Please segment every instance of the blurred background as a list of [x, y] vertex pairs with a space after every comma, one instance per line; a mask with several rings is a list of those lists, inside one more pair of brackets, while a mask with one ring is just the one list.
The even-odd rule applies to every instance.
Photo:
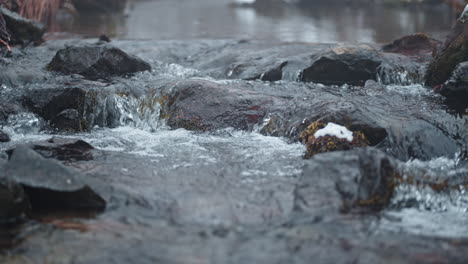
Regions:
[[139, 39], [224, 39], [229, 38], [297, 42], [352, 42], [385, 43], [404, 35], [420, 32], [427, 33], [436, 38], [443, 38], [465, 5], [465, 0], [287, 0], [71, 0], [0, 0], [5, 6], [27, 17], [42, 21], [48, 25], [49, 33], [47, 39], [73, 35], [93, 37], [103, 34], [112, 37]]

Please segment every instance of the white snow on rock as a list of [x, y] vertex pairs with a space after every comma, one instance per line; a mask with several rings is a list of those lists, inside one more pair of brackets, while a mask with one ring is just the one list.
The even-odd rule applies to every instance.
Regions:
[[314, 133], [314, 137], [317, 138], [325, 136], [334, 136], [342, 139], [346, 139], [351, 142], [353, 139], [353, 132], [347, 129], [346, 127], [335, 124], [335, 123], [330, 122], [323, 128], [318, 130]]

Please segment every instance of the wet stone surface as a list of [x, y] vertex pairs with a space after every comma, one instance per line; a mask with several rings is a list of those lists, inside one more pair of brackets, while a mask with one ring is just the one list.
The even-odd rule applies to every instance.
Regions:
[[[91, 81], [78, 74], [64, 74], [45, 70], [46, 66], [59, 50], [70, 44], [86, 47], [95, 40], [59, 40], [25, 50], [2, 65], [7, 70], [0, 72], [0, 121], [4, 132], [10, 135], [11, 142], [1, 143], [0, 203], [4, 205], [0, 217], [14, 220], [15, 226], [0, 227], [1, 263], [26, 263], [30, 260], [59, 263], [309, 263], [312, 258], [320, 263], [465, 263], [467, 255], [468, 165], [466, 154], [468, 139], [467, 116], [450, 110], [443, 96], [421, 85], [427, 55], [382, 52], [379, 46], [285, 43], [225, 40], [171, 41], [141, 41], [113, 40], [112, 45], [147, 60], [153, 70], [127, 76], [113, 76]], [[329, 149], [327, 143], [341, 141], [335, 135], [325, 135], [319, 151], [306, 160], [304, 156], [310, 145], [317, 144], [313, 124], [331, 123], [347, 128], [366, 143]], [[355, 80], [332, 74], [327, 77], [330, 81], [303, 79], [304, 73], [324, 57], [348, 68]], [[362, 66], [351, 69], [347, 63], [357, 59]], [[21, 204], [23, 195], [29, 197], [30, 204]], [[353, 74], [361, 70], [367, 74]]]

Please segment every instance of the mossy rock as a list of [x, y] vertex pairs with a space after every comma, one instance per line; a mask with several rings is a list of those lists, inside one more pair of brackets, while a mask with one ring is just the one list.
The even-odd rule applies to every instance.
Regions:
[[306, 152], [304, 158], [308, 159], [317, 154], [327, 152], [336, 151], [340, 151], [353, 149], [358, 147], [362, 147], [369, 146], [369, 142], [364, 134], [360, 131], [353, 131], [353, 140], [351, 141], [333, 136], [326, 135], [321, 137], [315, 138], [314, 134], [319, 130], [325, 127], [328, 122], [320, 120], [313, 123], [306, 128], [301, 134], [301, 138], [302, 142], [306, 145]]

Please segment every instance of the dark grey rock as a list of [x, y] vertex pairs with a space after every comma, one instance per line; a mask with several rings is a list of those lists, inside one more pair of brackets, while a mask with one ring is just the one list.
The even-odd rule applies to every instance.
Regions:
[[137, 57], [129, 55], [120, 49], [109, 45], [89, 45], [87, 46], [81, 46], [69, 47], [59, 50], [47, 67], [47, 70], [59, 72], [66, 74], [80, 74], [88, 78], [93, 79], [107, 78], [113, 76], [119, 76], [126, 75], [142, 71], [150, 71], [151, 67], [148, 63]]
[[3, 173], [8, 179], [20, 184], [24, 187], [27, 194], [31, 202], [32, 211], [62, 210], [69, 211], [82, 210], [99, 212], [104, 210], [107, 203], [84, 182], [80, 173], [53, 160], [44, 158], [36, 152], [25, 146], [19, 146], [14, 149], [9, 161], [4, 167]]
[[82, 131], [87, 129], [86, 125], [83, 122], [79, 112], [75, 109], [66, 109], [61, 112], [56, 116], [52, 119], [50, 121], [50, 125], [55, 128], [60, 130], [61, 131]]
[[0, 142], [9, 142], [11, 140], [9, 135], [3, 131], [1, 129], [0, 132]]
[[283, 102], [277, 98], [252, 91], [238, 89], [238, 88], [207, 81], [199, 80], [181, 82], [174, 86], [168, 86], [167, 92], [162, 96], [168, 98], [163, 102], [162, 113], [162, 117], [167, 119], [168, 125], [178, 128], [184, 128], [190, 130], [208, 130], [232, 127], [237, 129], [246, 130], [252, 129], [253, 125], [257, 124], [262, 121], [266, 114], [274, 108], [279, 107]]
[[442, 95], [449, 96], [460, 96], [460, 100], [468, 101], [468, 62], [459, 63], [452, 73], [450, 77], [441, 87], [439, 91]]
[[358, 85], [362, 86], [368, 79], [377, 80], [377, 72], [382, 60], [378, 52], [372, 48], [367, 46], [357, 47], [336, 47], [322, 54], [316, 55], [312, 57], [311, 65], [304, 69], [299, 76], [300, 81], [320, 83], [327, 85], [341, 85], [343, 84]]
[[23, 97], [23, 105], [28, 109], [48, 121], [51, 127], [63, 131], [85, 131], [89, 129], [90, 125], [85, 115], [86, 109], [93, 108], [96, 103], [96, 93], [92, 91], [92, 87], [85, 87], [86, 84], [68, 87], [58, 87], [44, 88], [26, 91]]
[[464, 12], [459, 18], [454, 25], [444, 43], [428, 66], [425, 77], [425, 84], [432, 87], [442, 84], [448, 80], [456, 66], [460, 63], [468, 60], [468, 44], [466, 36], [466, 25], [468, 17], [468, 12]]
[[15, 182], [2, 176], [0, 178], [0, 224], [3, 224], [7, 222], [13, 222], [17, 221], [22, 218], [29, 208], [29, 201], [22, 186]]
[[378, 210], [382, 210], [388, 204], [393, 193], [398, 174], [395, 161], [387, 155], [379, 150], [372, 148], [364, 148], [350, 151], [328, 153], [315, 155], [305, 166], [297, 188], [295, 192], [295, 209], [300, 212], [308, 214], [319, 215], [324, 212], [336, 211], [334, 212], [348, 212], [352, 210], [369, 210], [373, 211]]
[[27, 145], [46, 158], [52, 158], [65, 161], [91, 160], [93, 159], [92, 150], [95, 148], [88, 143], [82, 140], [78, 139], [62, 138], [58, 137], [54, 137], [44, 141], [34, 142]]
[[38, 22], [32, 20], [26, 19], [22, 17], [16, 13], [2, 7], [0, 7], [0, 12], [4, 18], [6, 23], [7, 27], [11, 34], [11, 39], [10, 44], [26, 44], [30, 42], [34, 42], [35, 44], [39, 44], [43, 41], [42, 37], [46, 30], [45, 26]]

